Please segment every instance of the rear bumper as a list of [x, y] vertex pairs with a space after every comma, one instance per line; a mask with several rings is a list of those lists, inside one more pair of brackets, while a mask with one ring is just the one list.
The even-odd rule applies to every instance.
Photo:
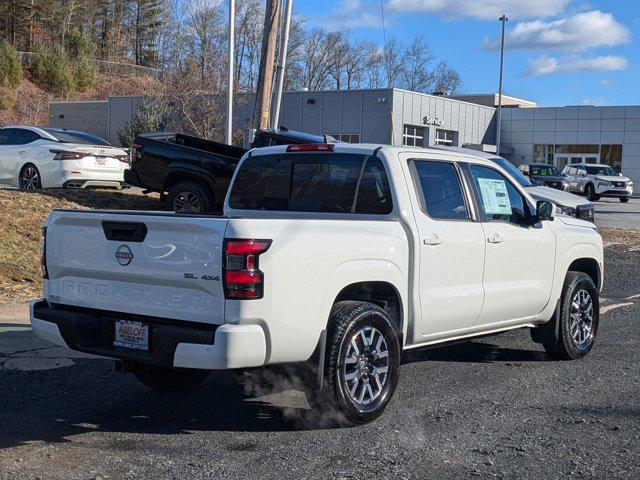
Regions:
[[136, 186], [142, 187], [141, 182], [139, 176], [136, 171], [131, 168], [129, 168], [124, 171], [124, 181], [128, 184]]
[[[256, 367], [264, 365], [266, 357], [266, 340], [264, 331], [259, 325], [226, 325], [220, 326], [199, 324], [188, 322], [137, 316], [76, 307], [58, 306], [50, 307], [44, 299], [30, 303], [31, 325], [36, 335], [46, 341], [78, 351], [111, 358], [168, 367], [175, 367], [213, 370]], [[129, 319], [143, 322], [150, 325], [149, 344], [149, 351], [133, 350], [113, 346], [114, 322], [118, 319]]]

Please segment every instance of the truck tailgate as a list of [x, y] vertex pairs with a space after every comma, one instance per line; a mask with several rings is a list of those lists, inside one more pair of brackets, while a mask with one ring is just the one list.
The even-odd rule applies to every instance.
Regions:
[[222, 283], [222, 256], [224, 236], [228, 221], [225, 217], [199, 216], [183, 216], [167, 213], [72, 211], [53, 211], [46, 222], [46, 258], [49, 280], [44, 282], [46, 296], [50, 302], [111, 311], [213, 324], [224, 324], [224, 295]]

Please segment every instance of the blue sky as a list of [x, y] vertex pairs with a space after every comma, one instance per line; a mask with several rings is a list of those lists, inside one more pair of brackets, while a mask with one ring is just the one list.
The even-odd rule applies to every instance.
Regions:
[[[429, 41], [434, 52], [447, 61], [461, 73], [464, 82], [463, 91], [469, 93], [497, 91], [499, 52], [495, 47], [500, 30], [499, 16], [501, 11], [509, 16], [505, 70], [505, 93], [535, 101], [545, 106], [593, 104], [598, 105], [640, 105], [640, 56], [637, 43], [640, 36], [640, 0], [383, 0], [387, 36], [409, 41], [420, 33]], [[331, 29], [349, 25], [354, 35], [383, 43], [380, 0], [294, 0], [294, 14], [299, 18], [305, 18], [309, 24]]]

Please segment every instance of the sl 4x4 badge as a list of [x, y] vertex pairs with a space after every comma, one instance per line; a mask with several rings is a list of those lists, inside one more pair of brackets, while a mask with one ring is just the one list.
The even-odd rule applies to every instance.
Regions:
[[118, 247], [115, 253], [115, 257], [118, 263], [123, 266], [128, 266], [132, 261], [134, 256], [130, 248], [126, 245], [122, 245]]

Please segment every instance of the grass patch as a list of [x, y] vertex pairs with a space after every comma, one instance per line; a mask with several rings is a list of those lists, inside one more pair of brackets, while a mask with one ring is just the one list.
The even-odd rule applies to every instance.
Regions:
[[46, 218], [52, 209], [105, 209], [138, 210], [160, 210], [158, 195], [146, 196], [130, 191], [88, 190], [44, 190], [37, 192], [24, 192], [13, 190], [0, 190], [0, 302], [18, 302], [42, 296], [41, 274], [39, 262], [41, 229]]

